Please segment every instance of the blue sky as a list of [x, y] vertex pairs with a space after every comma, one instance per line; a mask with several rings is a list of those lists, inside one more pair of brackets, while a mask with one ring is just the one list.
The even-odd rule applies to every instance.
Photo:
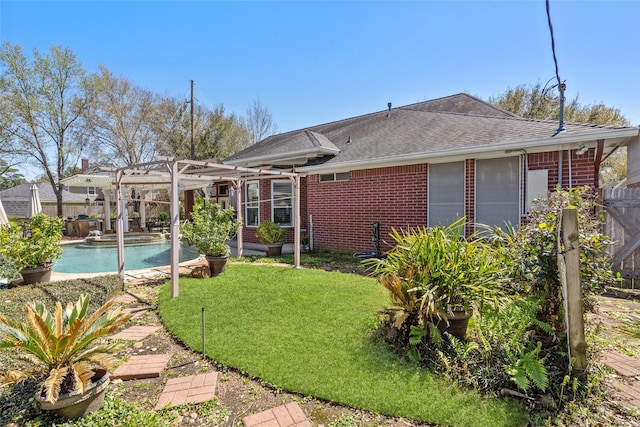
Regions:
[[[328, 2], [108, 1], [0, 1], [0, 39], [20, 44], [27, 52], [35, 47], [44, 52], [53, 44], [71, 48], [89, 71], [95, 71], [99, 63], [138, 85], [158, 93], [188, 97], [190, 80], [194, 79], [197, 101], [209, 107], [222, 103], [228, 110], [242, 115], [251, 101], [257, 97], [268, 107], [282, 132], [385, 109], [388, 101], [397, 106], [464, 92], [486, 99], [516, 85], [543, 83], [555, 75], [544, 1], [496, 1]], [[619, 108], [636, 126], [640, 123], [640, 1], [550, 1], [561, 78], [567, 81], [567, 99], [578, 95], [584, 105], [600, 102]]]

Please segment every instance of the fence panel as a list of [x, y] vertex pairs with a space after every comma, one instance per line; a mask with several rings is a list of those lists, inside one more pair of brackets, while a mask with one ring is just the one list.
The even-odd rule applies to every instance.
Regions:
[[614, 271], [619, 271], [624, 279], [623, 288], [640, 289], [640, 187], [631, 189], [603, 189], [603, 203], [605, 210], [605, 233], [614, 241], [610, 249]]

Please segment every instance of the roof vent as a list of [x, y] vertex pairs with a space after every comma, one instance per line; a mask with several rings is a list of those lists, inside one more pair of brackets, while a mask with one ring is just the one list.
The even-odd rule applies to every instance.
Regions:
[[389, 101], [387, 105], [388, 107], [388, 112], [386, 116], [387, 118], [390, 117], [390, 112], [392, 107], [392, 103], [390, 102]]

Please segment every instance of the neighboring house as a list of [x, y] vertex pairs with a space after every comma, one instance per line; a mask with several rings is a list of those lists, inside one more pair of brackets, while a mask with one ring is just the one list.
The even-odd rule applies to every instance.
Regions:
[[[250, 167], [265, 166], [294, 170], [307, 176], [301, 182], [301, 227], [309, 232], [310, 227], [315, 248], [351, 252], [372, 250], [372, 223], [379, 222], [381, 238], [386, 241], [392, 229], [449, 223], [459, 216], [466, 216], [469, 222], [466, 233], [472, 232], [474, 223], [503, 226], [505, 222], [518, 225], [525, 217], [531, 201], [560, 185], [565, 188], [581, 185], [598, 186], [600, 162], [613, 150], [622, 145], [638, 146], [639, 128], [567, 123], [563, 132], [557, 132], [559, 122], [521, 118], [466, 94], [456, 95], [414, 104], [271, 136], [225, 160], [225, 164]], [[243, 191], [244, 236], [247, 241], [255, 240], [255, 228], [261, 220], [274, 220], [286, 226], [292, 226], [293, 186], [290, 181], [273, 179], [247, 182]], [[292, 231], [288, 231], [287, 240], [292, 242]]]
[[[5, 190], [0, 191], [0, 198], [4, 207], [8, 217], [26, 218], [28, 215], [28, 207], [33, 183], [19, 185]], [[63, 190], [63, 217], [72, 216], [82, 213], [87, 213], [87, 209], [86, 195], [79, 195]], [[44, 213], [50, 216], [57, 216], [57, 199], [50, 183], [39, 182], [35, 184], [38, 188], [38, 193]]]

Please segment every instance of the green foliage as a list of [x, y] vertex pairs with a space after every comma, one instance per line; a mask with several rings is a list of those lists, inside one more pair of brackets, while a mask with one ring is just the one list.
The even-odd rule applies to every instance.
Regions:
[[542, 346], [542, 342], [538, 342], [536, 348], [528, 352], [523, 352], [521, 349], [521, 354], [515, 364], [506, 367], [508, 373], [519, 388], [525, 392], [529, 391], [532, 381], [536, 387], [543, 392], [547, 389], [549, 380], [548, 379], [547, 371], [543, 363], [538, 357]]
[[279, 243], [282, 242], [283, 237], [286, 232], [287, 231], [278, 224], [271, 221], [262, 221], [258, 226], [256, 230], [256, 236], [260, 239], [262, 243], [267, 244]]
[[501, 286], [502, 278], [505, 273], [506, 262], [500, 251], [476, 234], [466, 238], [460, 235], [466, 222], [462, 217], [450, 225], [429, 228], [419, 227], [403, 232], [393, 230], [391, 236], [396, 246], [387, 253], [386, 258], [363, 261], [375, 267], [374, 273], [380, 282], [390, 293], [395, 314], [395, 327], [401, 329], [404, 323], [426, 326], [428, 322], [447, 318], [453, 309], [474, 310], [481, 311], [485, 304], [497, 305], [504, 296]]
[[18, 270], [48, 264], [60, 258], [62, 251], [59, 243], [62, 238], [63, 222], [61, 218], [48, 216], [44, 214], [39, 214], [33, 216], [25, 234], [22, 227], [15, 224], [0, 225], [0, 255], [12, 262]]
[[[514, 113], [524, 118], [554, 120], [559, 119], [559, 102], [558, 95], [543, 91], [543, 85], [539, 82], [534, 85], [521, 85], [509, 89], [496, 97], [489, 98], [489, 102], [497, 107]], [[601, 103], [593, 105], [582, 105], [577, 96], [565, 103], [564, 112], [566, 122], [590, 123], [604, 125], [629, 126], [629, 121], [618, 108], [608, 107]]]
[[157, 215], [157, 219], [160, 221], [167, 221], [170, 219], [170, 215], [168, 212], [164, 211], [160, 211]]
[[195, 246], [202, 254], [213, 256], [227, 256], [230, 252], [230, 247], [225, 241], [231, 239], [242, 225], [241, 221], [234, 218], [234, 211], [233, 206], [223, 210], [218, 203], [201, 205], [195, 204], [191, 215], [192, 221], [181, 224], [180, 229], [183, 239], [190, 245]]
[[27, 181], [24, 177], [19, 171], [11, 166], [4, 160], [0, 158], [0, 190], [3, 190], [27, 183]]
[[112, 333], [120, 326], [130, 319], [130, 314], [123, 315], [119, 309], [110, 310], [113, 300], [106, 303], [91, 315], [88, 311], [90, 296], [82, 295], [75, 304], [69, 303], [64, 310], [60, 302], [56, 303], [55, 313], [49, 312], [44, 303], [39, 301], [28, 303], [26, 307], [27, 322], [22, 322], [0, 315], [0, 349], [9, 349], [14, 348], [31, 355], [33, 361], [42, 366], [49, 375], [43, 384], [43, 393], [48, 401], [53, 403], [57, 400], [63, 383], [68, 375], [73, 378], [71, 391], [83, 392], [84, 388], [90, 385], [94, 366], [110, 369], [115, 363], [115, 359], [110, 355], [118, 349], [118, 345], [95, 341]]

